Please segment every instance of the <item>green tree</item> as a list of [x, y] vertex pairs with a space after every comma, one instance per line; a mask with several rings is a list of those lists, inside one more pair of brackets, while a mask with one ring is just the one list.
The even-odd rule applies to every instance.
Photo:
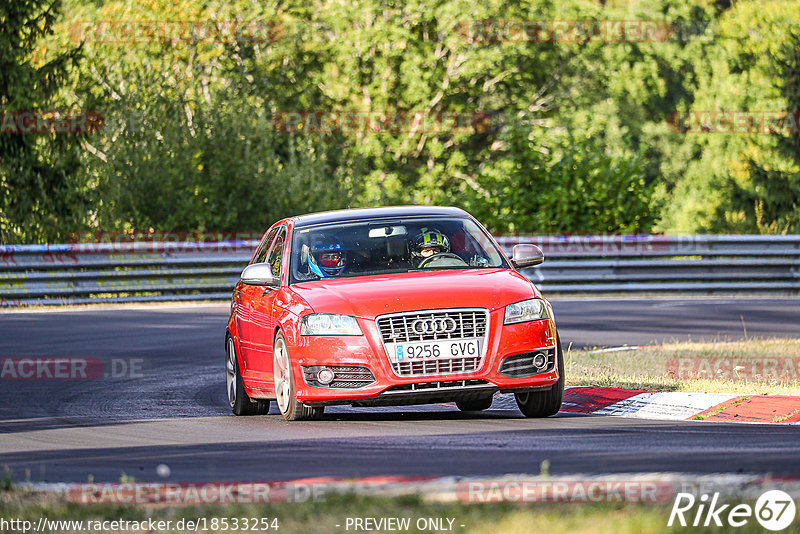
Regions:
[[496, 164], [484, 168], [477, 188], [470, 191], [472, 212], [494, 231], [507, 233], [647, 233], [657, 221], [657, 210], [652, 197], [652, 187], [645, 186], [644, 156], [633, 153], [620, 157], [610, 155], [601, 136], [589, 133], [577, 135], [565, 128], [521, 127], [510, 129], [504, 140], [507, 156]]
[[783, 131], [777, 133], [775, 152], [785, 160], [785, 165], [778, 164], [774, 161], [763, 163], [754, 159], [748, 161], [750, 180], [745, 187], [732, 182], [732, 201], [734, 206], [745, 213], [748, 221], [762, 233], [800, 233], [800, 123], [800, 40], [800, 32], [795, 30], [772, 57], [777, 85], [786, 103], [787, 116], [783, 125]]
[[346, 207], [353, 193], [343, 172], [354, 170], [346, 160], [347, 152], [310, 136], [294, 136], [274, 131], [272, 114], [263, 99], [233, 80], [227, 87], [212, 83], [214, 77], [229, 77], [215, 69], [193, 73], [193, 82], [165, 88], [158, 84], [169, 71], [183, 67], [165, 63], [165, 69], [144, 71], [135, 65], [117, 65], [132, 91], [115, 90], [113, 99], [101, 93], [97, 105], [111, 120], [100, 136], [91, 139], [97, 146], [88, 155], [84, 169], [89, 181], [96, 184], [95, 218], [99, 229], [130, 232], [217, 231], [252, 231], [264, 229], [277, 219], [303, 212]]
[[[76, 180], [80, 163], [80, 134], [46, 133], [5, 133], [0, 136], [0, 242], [56, 241], [83, 227], [86, 215], [86, 186]], [[67, 112], [76, 107], [68, 104], [60, 90], [70, 83], [70, 76], [81, 55], [80, 48], [63, 50], [44, 60], [39, 46], [44, 38], [51, 34], [61, 6], [61, 0], [14, 0], [0, 3], [0, 111], [6, 119], [20, 112], [46, 113], [55, 110]]]
[[[71, 91], [89, 95], [89, 105], [107, 116], [108, 127], [84, 141], [80, 171], [69, 175], [82, 199], [91, 183], [92, 202], [85, 214], [97, 230], [254, 230], [286, 214], [337, 207], [405, 203], [461, 205], [502, 232], [786, 231], [793, 228], [797, 161], [777, 136], [679, 134], [670, 129], [670, 116], [683, 111], [795, 109], [773, 58], [789, 56], [788, 29], [800, 21], [796, 0], [713, 2], [706, 0], [635, 0], [628, 2], [598, 2], [594, 0], [487, 0], [477, 4], [463, 0], [361, 0], [355, 3], [200, 0], [66, 0], [69, 16], [51, 39], [51, 50], [68, 46], [71, 24], [83, 20], [255, 20], [276, 22], [280, 38], [269, 42], [191, 42], [105, 43], [90, 39], [83, 48], [86, 56]], [[675, 32], [665, 41], [492, 40], [469, 32], [471, 20], [532, 20], [665, 21]], [[426, 132], [278, 133], [271, 123], [278, 113], [297, 110], [374, 112], [477, 115], [469, 128]]]
[[[663, 161], [662, 197], [664, 208], [659, 228], [668, 232], [693, 233], [699, 232], [730, 233], [784, 232], [790, 228], [776, 214], [788, 213], [797, 196], [792, 196], [790, 176], [797, 169], [780, 146], [780, 136], [738, 131], [734, 133], [673, 133], [664, 137], [667, 157]], [[792, 0], [758, 1], [737, 2], [716, 17], [706, 31], [712, 41], [699, 43], [705, 53], [694, 58], [695, 86], [691, 100], [678, 105], [677, 110], [692, 113], [730, 111], [760, 112], [767, 111], [794, 110], [792, 102], [782, 92], [783, 83], [776, 59], [786, 56], [781, 50], [792, 45], [792, 36], [800, 24], [800, 4]]]
[[253, 41], [231, 39], [170, 42], [157, 40], [128, 46], [88, 41], [85, 48], [90, 59], [81, 71], [80, 85], [90, 88], [92, 105], [109, 119], [106, 128], [89, 140], [82, 171], [87, 181], [96, 185], [92, 218], [98, 230], [146, 232], [195, 231], [258, 231], [284, 216], [352, 205], [358, 190], [358, 166], [335, 140], [275, 132], [272, 119], [277, 109], [318, 109], [323, 98], [308, 72], [320, 66], [317, 53], [302, 43], [302, 34], [309, 31], [302, 18], [294, 19], [277, 6], [244, 2], [175, 2], [156, 1], [147, 3], [109, 2], [98, 6], [74, 5], [83, 20], [153, 20], [226, 21], [240, 19], [272, 22], [282, 31], [280, 40]]

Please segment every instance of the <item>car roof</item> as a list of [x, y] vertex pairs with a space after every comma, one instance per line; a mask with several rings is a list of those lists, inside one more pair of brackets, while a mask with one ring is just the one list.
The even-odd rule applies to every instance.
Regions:
[[454, 216], [461, 217], [470, 216], [467, 212], [459, 208], [453, 207], [425, 206], [395, 206], [388, 207], [349, 209], [314, 213], [293, 217], [295, 227], [305, 227], [323, 224], [340, 223], [376, 219], [397, 218], [426, 216]]

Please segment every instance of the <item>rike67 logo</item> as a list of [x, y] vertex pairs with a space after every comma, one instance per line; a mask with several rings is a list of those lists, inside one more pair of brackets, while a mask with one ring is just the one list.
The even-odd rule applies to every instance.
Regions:
[[718, 526], [741, 527], [747, 524], [754, 517], [759, 524], [764, 528], [771, 531], [779, 531], [788, 527], [795, 520], [796, 506], [792, 496], [780, 490], [771, 490], [762, 494], [757, 500], [754, 507], [748, 504], [733, 505], [719, 503], [720, 493], [714, 493], [712, 497], [704, 493], [698, 499], [691, 493], [678, 493], [668, 520], [667, 526]]

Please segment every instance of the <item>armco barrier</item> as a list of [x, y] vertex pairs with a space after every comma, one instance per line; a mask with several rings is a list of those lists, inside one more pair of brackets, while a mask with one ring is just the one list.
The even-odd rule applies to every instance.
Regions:
[[78, 304], [108, 302], [126, 302], [229, 299], [243, 267], [249, 260], [258, 241], [225, 241], [221, 242], [163, 242], [99, 243], [56, 245], [22, 245], [0, 246], [0, 306], [14, 306], [52, 304]]
[[660, 292], [703, 293], [749, 293], [764, 292], [794, 294], [800, 292], [800, 235], [765, 236], [761, 235], [721, 235], [665, 236], [635, 235], [631, 236], [544, 236], [506, 237], [499, 240], [508, 255], [515, 244], [524, 242], [537, 244], [544, 252], [547, 261], [539, 267], [523, 270], [545, 293], [623, 293]]
[[[497, 240], [508, 255], [517, 243], [534, 243], [541, 247], [547, 259], [542, 266], [526, 269], [522, 272], [548, 294], [585, 293], [592, 294], [653, 292], [716, 293], [764, 292], [794, 294], [800, 293], [800, 235], [780, 236], [736, 235], [665, 236], [636, 235], [632, 236], [526, 236], [502, 237]], [[152, 242], [51, 245], [0, 245], [0, 306], [190, 300], [226, 300], [256, 246], [257, 240], [210, 242]]]

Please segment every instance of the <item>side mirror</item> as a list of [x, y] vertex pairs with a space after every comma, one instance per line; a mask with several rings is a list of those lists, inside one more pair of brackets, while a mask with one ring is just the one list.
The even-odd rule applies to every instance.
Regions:
[[511, 260], [514, 267], [518, 269], [538, 265], [544, 262], [544, 255], [542, 251], [538, 246], [531, 244], [519, 244], [514, 246]]
[[245, 285], [270, 286], [275, 287], [280, 285], [279, 279], [274, 276], [272, 272], [272, 266], [267, 263], [256, 263], [248, 266], [242, 271], [241, 280]]

